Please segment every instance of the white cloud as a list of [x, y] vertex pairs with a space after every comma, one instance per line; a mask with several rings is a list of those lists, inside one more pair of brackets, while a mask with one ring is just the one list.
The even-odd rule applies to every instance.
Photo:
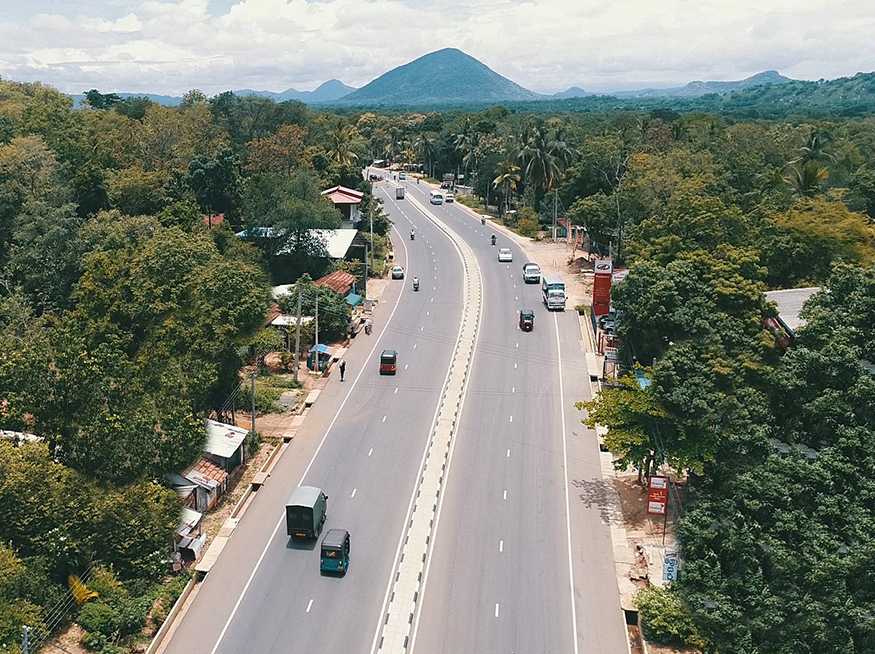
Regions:
[[875, 58], [875, 17], [870, 0], [661, 0], [614, 0], [546, 0], [517, 2], [513, 0], [211, 0], [89, 0], [64, 4], [35, 0], [30, 14], [19, 5], [10, 17], [0, 19], [0, 75], [7, 78], [44, 81], [74, 93], [86, 88], [177, 93], [196, 87], [212, 93], [229, 88], [307, 89], [335, 76], [352, 85], [362, 85], [388, 69], [441, 47], [458, 47], [528, 88], [550, 92], [574, 84], [593, 89], [680, 83], [695, 79], [736, 79], [771, 67], [800, 78], [834, 77], [872, 69]]

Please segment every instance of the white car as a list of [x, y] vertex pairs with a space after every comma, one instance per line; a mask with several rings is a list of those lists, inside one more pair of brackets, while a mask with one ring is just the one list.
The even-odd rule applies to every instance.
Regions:
[[396, 280], [404, 279], [404, 268], [401, 266], [393, 266], [391, 270], [391, 279]]
[[512, 251], [508, 248], [500, 248], [498, 252], [498, 262], [512, 262]]
[[454, 194], [450, 192], [449, 192], [444, 195], [444, 199], [445, 203], [453, 203], [454, 201]]
[[539, 266], [534, 263], [525, 263], [522, 269], [522, 274], [524, 283], [540, 283], [541, 279], [541, 272]]

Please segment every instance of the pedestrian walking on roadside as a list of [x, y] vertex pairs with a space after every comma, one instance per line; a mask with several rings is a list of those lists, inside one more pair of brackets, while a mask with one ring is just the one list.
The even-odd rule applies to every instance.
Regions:
[[366, 335], [370, 335], [372, 330], [372, 324], [370, 318], [365, 318], [364, 328]]
[[341, 359], [340, 363], [339, 364], [340, 378], [341, 382], [343, 382], [345, 373], [346, 365], [345, 359]]

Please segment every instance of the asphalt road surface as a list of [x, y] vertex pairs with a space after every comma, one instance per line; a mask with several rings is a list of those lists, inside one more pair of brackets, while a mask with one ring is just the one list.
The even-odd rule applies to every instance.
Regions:
[[[464, 407], [413, 640], [413, 651], [419, 654], [467, 652], [626, 653], [625, 629], [621, 618], [596, 437], [581, 422], [573, 403], [592, 397], [576, 312], [548, 312], [541, 301], [540, 285], [523, 283], [521, 266], [528, 260], [511, 239], [472, 218], [466, 210], [454, 203], [426, 207], [469, 241], [479, 258], [484, 280], [485, 309], [467, 400]], [[517, 328], [520, 308], [535, 310], [535, 329], [528, 334]], [[406, 183], [407, 193], [428, 204], [427, 191], [421, 185]], [[498, 263], [496, 251], [503, 246], [513, 250], [513, 263]], [[494, 247], [489, 240], [493, 232], [498, 236]]]
[[[407, 191], [470, 243], [480, 259], [485, 290], [483, 322], [429, 563], [411, 648], [418, 654], [492, 652], [527, 654], [542, 652], [620, 654], [627, 651], [619, 608], [595, 437], [580, 424], [573, 402], [589, 398], [589, 386], [575, 313], [547, 313], [540, 301], [539, 287], [521, 282], [522, 252], [500, 234], [496, 248], [489, 245], [489, 230], [456, 205], [429, 206], [426, 187], [407, 182]], [[399, 542], [459, 326], [462, 279], [458, 252], [447, 238], [409, 202], [378, 190], [393, 221], [396, 261], [407, 268], [407, 279], [391, 283], [376, 311], [372, 336], [358, 335], [347, 355], [346, 381], [331, 380], [291, 446], [255, 498], [166, 648], [173, 654], [320, 653], [371, 652]], [[293, 544], [286, 536], [282, 510], [287, 496], [299, 483], [321, 486], [329, 496], [326, 528], [341, 527], [351, 532], [351, 565], [345, 579], [320, 576], [318, 547]], [[378, 356], [383, 347], [399, 351], [396, 377], [377, 375]], [[534, 332], [522, 334], [517, 327], [518, 309], [524, 306], [536, 309]], [[512, 247], [513, 264], [498, 264], [497, 248]], [[413, 275], [420, 277], [420, 292], [410, 289]], [[417, 240], [407, 238], [413, 224]]]

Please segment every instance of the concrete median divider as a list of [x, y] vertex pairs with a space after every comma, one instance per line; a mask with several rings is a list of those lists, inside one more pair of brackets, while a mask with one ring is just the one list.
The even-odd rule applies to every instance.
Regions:
[[460, 254], [463, 267], [463, 296], [461, 324], [427, 449], [400, 555], [393, 573], [386, 608], [378, 632], [377, 651], [383, 654], [400, 654], [408, 650], [416, 612], [421, 598], [429, 552], [457, 429], [459, 417], [466, 394], [470, 365], [478, 335], [482, 310], [482, 281], [478, 262], [472, 249], [451, 229], [433, 215], [414, 197], [408, 196], [408, 202], [417, 208], [448, 236]]

